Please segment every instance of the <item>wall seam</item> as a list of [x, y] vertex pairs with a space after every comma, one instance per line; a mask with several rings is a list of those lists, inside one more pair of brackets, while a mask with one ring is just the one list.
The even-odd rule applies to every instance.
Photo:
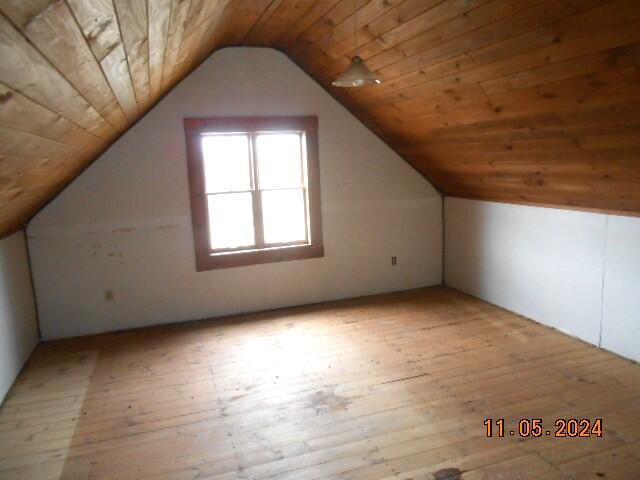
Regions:
[[442, 223], [441, 221], [442, 226], [442, 249], [441, 256], [442, 254], [441, 267], [441, 282], [443, 286], [446, 286], [445, 276], [445, 272], [446, 264], [445, 266], [446, 242], [446, 212], [445, 208], [446, 196], [442, 195]]
[[600, 321], [599, 330], [598, 347], [602, 348], [602, 339], [604, 316], [605, 289], [606, 273], [607, 240], [608, 238], [608, 223], [609, 215], [605, 215], [605, 224], [604, 233], [603, 252], [602, 267], [601, 290], [601, 298]]

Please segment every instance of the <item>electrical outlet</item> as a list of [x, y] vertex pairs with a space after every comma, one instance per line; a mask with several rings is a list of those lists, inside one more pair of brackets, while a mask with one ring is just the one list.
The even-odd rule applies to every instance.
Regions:
[[105, 290], [105, 300], [108, 301], [113, 301], [114, 299], [114, 294], [113, 290], [107, 289], [109, 290]]
[[392, 256], [391, 259], [391, 265], [394, 266], [397, 264], [397, 258], [396, 256]]

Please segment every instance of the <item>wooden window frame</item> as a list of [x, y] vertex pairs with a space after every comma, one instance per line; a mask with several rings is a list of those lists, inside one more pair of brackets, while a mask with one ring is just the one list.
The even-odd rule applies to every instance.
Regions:
[[[318, 145], [318, 120], [316, 116], [281, 116], [279, 117], [224, 117], [190, 118], [184, 119], [192, 222], [196, 261], [196, 271], [202, 271], [302, 259], [324, 257], [322, 226]], [[290, 244], [282, 246], [246, 249], [239, 249], [217, 252], [211, 248], [207, 200], [205, 189], [204, 167], [201, 140], [203, 134], [236, 132], [250, 134], [252, 144], [256, 133], [291, 131], [301, 132], [306, 148], [307, 186], [307, 223], [309, 243]], [[254, 228], [259, 236], [263, 235], [261, 209], [256, 210], [256, 202], [254, 193]]]

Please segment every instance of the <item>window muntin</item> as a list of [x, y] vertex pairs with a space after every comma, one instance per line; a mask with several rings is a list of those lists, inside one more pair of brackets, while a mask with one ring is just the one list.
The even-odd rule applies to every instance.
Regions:
[[319, 202], [319, 187], [317, 147], [317, 119], [313, 117], [253, 117], [237, 118], [186, 119], [185, 123], [197, 268], [201, 270], [256, 263], [323, 256]]

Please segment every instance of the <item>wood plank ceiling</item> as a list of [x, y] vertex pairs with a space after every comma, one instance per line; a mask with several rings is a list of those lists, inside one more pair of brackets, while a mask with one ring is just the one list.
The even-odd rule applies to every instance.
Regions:
[[[18, 228], [167, 92], [215, 49], [231, 45], [269, 46], [282, 50], [437, 186], [445, 195], [640, 214], [640, 4], [639, 0], [293, 0], [0, 0], [0, 235]], [[386, 79], [380, 87], [339, 90], [329, 84], [347, 65], [354, 52], [354, 2], [358, 9], [358, 53]]]

